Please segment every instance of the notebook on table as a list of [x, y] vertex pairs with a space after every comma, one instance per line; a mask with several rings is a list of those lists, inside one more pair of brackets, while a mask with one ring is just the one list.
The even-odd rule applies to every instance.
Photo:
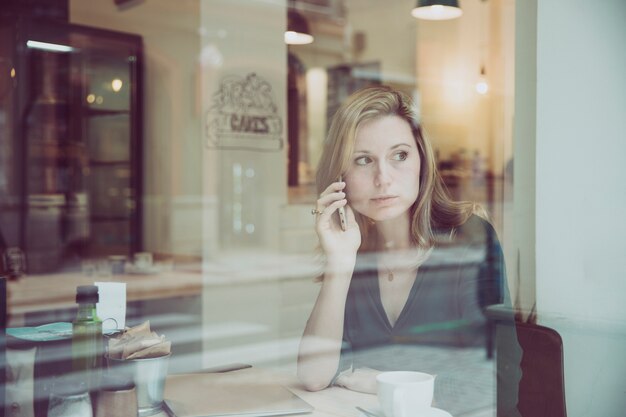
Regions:
[[283, 386], [265, 379], [237, 372], [227, 373], [204, 373], [184, 374], [168, 376], [166, 383], [164, 396], [166, 409], [174, 417], [261, 417], [278, 416], [313, 412], [313, 407]]

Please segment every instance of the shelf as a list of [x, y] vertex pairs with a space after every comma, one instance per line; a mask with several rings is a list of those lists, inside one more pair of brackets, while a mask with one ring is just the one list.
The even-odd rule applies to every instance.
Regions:
[[123, 115], [127, 116], [131, 115], [129, 110], [123, 110], [101, 109], [96, 109], [88, 107], [85, 107], [85, 110], [88, 116], [92, 117], [115, 116], [119, 116]]
[[95, 216], [95, 215], [90, 217], [91, 222], [128, 222], [131, 217], [130, 213], [128, 216]]
[[30, 157], [37, 158], [43, 158], [51, 160], [64, 159], [86, 159], [87, 152], [85, 144], [79, 142], [61, 141], [30, 141], [28, 144], [30, 155]]
[[39, 97], [32, 103], [35, 105], [39, 106], [43, 105], [50, 106], [66, 106], [70, 104], [66, 98], [46, 97]]
[[125, 166], [129, 166], [131, 165], [130, 161], [126, 160], [122, 161], [108, 161], [94, 160], [90, 160], [89, 162], [90, 166], [95, 167], [114, 167]]

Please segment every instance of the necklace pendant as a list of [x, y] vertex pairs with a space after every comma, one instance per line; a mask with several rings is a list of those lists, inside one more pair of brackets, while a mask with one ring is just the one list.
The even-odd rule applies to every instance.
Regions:
[[388, 277], [387, 277], [389, 282], [393, 281], [394, 277], [394, 275], [392, 271], [388, 271]]

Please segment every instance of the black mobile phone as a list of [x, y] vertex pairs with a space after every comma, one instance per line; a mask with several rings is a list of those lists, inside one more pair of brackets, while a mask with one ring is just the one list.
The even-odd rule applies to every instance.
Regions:
[[[346, 231], [347, 225], [345, 210], [345, 207], [339, 207], [338, 211], [340, 226], [343, 231]], [[343, 183], [342, 177], [340, 174], [338, 181]]]

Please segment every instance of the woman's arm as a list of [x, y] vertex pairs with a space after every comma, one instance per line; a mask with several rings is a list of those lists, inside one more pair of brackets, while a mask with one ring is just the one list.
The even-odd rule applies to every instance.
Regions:
[[[327, 387], [336, 373], [341, 353], [346, 300], [356, 261], [356, 254], [361, 242], [361, 235], [352, 210], [347, 204], [344, 191], [345, 183], [337, 182], [329, 185], [317, 201], [316, 232], [327, 261], [321, 289], [304, 331], [298, 357], [298, 376], [308, 390], [319, 390]], [[345, 207], [347, 216], [346, 231], [341, 229], [337, 217], [333, 215], [341, 207]]]
[[354, 261], [351, 266], [346, 262], [342, 268], [336, 268], [325, 274], [319, 294], [311, 314], [307, 322], [301, 342], [298, 358], [298, 376], [308, 390], [315, 391], [320, 390], [328, 386], [337, 372], [341, 351], [344, 322], [344, 314], [347, 295], [354, 266]]

